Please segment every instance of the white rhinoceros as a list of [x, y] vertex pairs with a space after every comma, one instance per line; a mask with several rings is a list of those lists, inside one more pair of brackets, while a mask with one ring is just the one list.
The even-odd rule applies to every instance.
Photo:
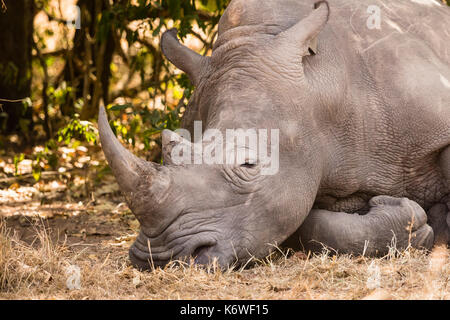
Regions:
[[[204, 140], [190, 142], [167, 130], [163, 132], [164, 165], [144, 161], [134, 156], [119, 143], [110, 129], [104, 109], [100, 109], [99, 126], [103, 150], [131, 209], [141, 224], [141, 232], [130, 250], [131, 262], [139, 268], [164, 265], [172, 259], [184, 259], [192, 255], [200, 265], [215, 259], [224, 267], [245, 262], [252, 256], [260, 258], [288, 239], [314, 250], [326, 245], [340, 252], [366, 255], [385, 254], [394, 236], [399, 249], [409, 246], [430, 248], [436, 240], [447, 242], [449, 233], [450, 155], [450, 8], [432, 0], [335, 0], [331, 2], [306, 0], [233, 0], [220, 20], [218, 38], [210, 57], [201, 56], [181, 44], [174, 30], [167, 31], [161, 39], [162, 50], [170, 61], [188, 74], [196, 88], [185, 113], [182, 126], [194, 134], [194, 121], [202, 121], [202, 130], [215, 129], [225, 134], [226, 129], [279, 129], [279, 171], [271, 175], [260, 174], [268, 163], [245, 157], [233, 164], [177, 162], [170, 151], [181, 145], [194, 155], [207, 144]], [[255, 150], [246, 145], [239, 146], [250, 156]]]

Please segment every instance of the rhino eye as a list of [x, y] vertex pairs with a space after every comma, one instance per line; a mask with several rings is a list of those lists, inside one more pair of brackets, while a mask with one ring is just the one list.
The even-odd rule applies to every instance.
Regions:
[[252, 161], [246, 161], [245, 163], [241, 164], [241, 167], [246, 168], [254, 168], [256, 165], [256, 163]]

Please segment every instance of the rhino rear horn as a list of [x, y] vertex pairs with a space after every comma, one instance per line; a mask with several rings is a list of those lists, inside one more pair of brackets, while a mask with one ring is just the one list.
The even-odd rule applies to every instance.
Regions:
[[202, 74], [209, 64], [209, 58], [199, 54], [180, 43], [177, 36], [178, 30], [176, 29], [170, 29], [163, 34], [161, 40], [161, 49], [166, 58], [178, 68], [187, 73], [194, 86], [197, 86], [200, 80]]

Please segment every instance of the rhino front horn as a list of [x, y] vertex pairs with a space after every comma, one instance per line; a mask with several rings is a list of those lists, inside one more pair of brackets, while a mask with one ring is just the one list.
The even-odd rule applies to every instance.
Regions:
[[98, 124], [100, 137], [102, 148], [108, 163], [114, 174], [122, 192], [124, 192], [128, 202], [132, 211], [136, 214], [134, 206], [139, 201], [136, 199], [137, 195], [144, 196], [141, 191], [146, 194], [146, 201], [151, 200], [147, 197], [158, 199], [161, 195], [161, 191], [164, 192], [168, 187], [170, 179], [164, 167], [156, 163], [145, 161], [135, 156], [125, 148], [122, 145], [114, 135], [109, 124], [104, 106], [100, 106]]

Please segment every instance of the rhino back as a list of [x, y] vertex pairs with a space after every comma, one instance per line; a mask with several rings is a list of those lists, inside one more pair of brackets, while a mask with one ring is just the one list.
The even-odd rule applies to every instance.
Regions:
[[[444, 23], [450, 19], [450, 9], [435, 0], [398, 0], [394, 1], [380, 0], [335, 0], [329, 2], [330, 10], [329, 30], [323, 32], [345, 35], [354, 43], [354, 47], [364, 50], [376, 41], [384, 41], [394, 34], [398, 33], [416, 37], [428, 44], [435, 51], [437, 55], [448, 63], [450, 62], [450, 25]], [[219, 38], [226, 32], [232, 29], [245, 26], [269, 25], [278, 26], [281, 31], [290, 27], [309, 14], [317, 0], [232, 0], [219, 23]], [[372, 28], [368, 25], [369, 18], [378, 8], [380, 15], [380, 29]], [[328, 38], [325, 34], [323, 38]]]

